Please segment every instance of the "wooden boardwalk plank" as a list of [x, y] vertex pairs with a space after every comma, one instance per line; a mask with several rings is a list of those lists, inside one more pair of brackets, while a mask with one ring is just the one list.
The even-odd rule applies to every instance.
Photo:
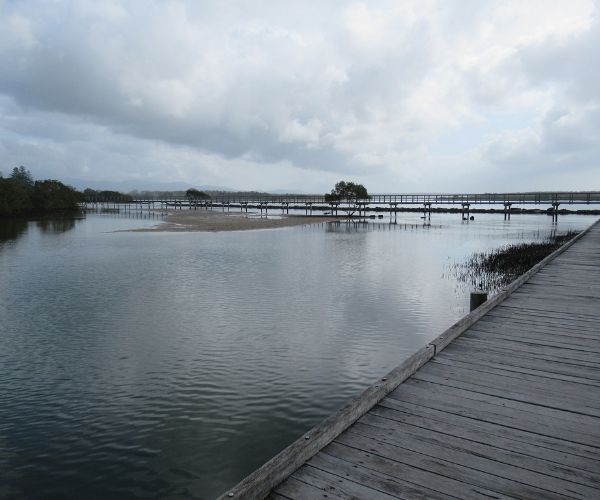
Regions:
[[485, 444], [446, 434], [442, 434], [427, 428], [411, 426], [397, 421], [388, 421], [387, 427], [368, 425], [359, 420], [352, 428], [352, 432], [386, 443], [393, 444], [426, 455], [525, 484], [542, 489], [546, 489], [566, 495], [576, 494], [586, 498], [594, 495], [594, 490], [598, 485], [598, 478], [593, 474], [585, 474], [572, 469], [555, 465], [523, 454], [510, 451], [498, 446], [494, 440], [490, 440], [492, 444]]
[[532, 320], [541, 325], [551, 324], [562, 324], [574, 328], [578, 328], [591, 329], [595, 332], [594, 328], [597, 318], [588, 318], [578, 317], [573, 314], [558, 314], [553, 311], [548, 311], [544, 313], [532, 310], [527, 310], [522, 307], [514, 307], [509, 304], [505, 304], [496, 308], [487, 315], [490, 318], [498, 317], [527, 322], [531, 325]]
[[[586, 444], [588, 436], [583, 436], [583, 443], [577, 440], [581, 435], [569, 433], [560, 435], [560, 429], [546, 424], [536, 427], [537, 420], [527, 419], [518, 414], [503, 415], [486, 408], [476, 411], [466, 408], [459, 404], [453, 406], [446, 401], [436, 401], [428, 405], [414, 401], [396, 400], [392, 398], [386, 398], [377, 406], [386, 409], [436, 416], [436, 418], [448, 418], [457, 425], [468, 423], [477, 428], [481, 427], [492, 433], [499, 432], [506, 436], [514, 435], [518, 439], [572, 455], [583, 459], [578, 467], [586, 470], [597, 471], [600, 464], [600, 450], [596, 447]], [[587, 464], [586, 468], [581, 464]]]
[[542, 346], [524, 341], [522, 342], [507, 341], [502, 339], [495, 339], [493, 334], [485, 337], [461, 337], [455, 341], [456, 346], [461, 345], [478, 346], [487, 349], [501, 349], [499, 350], [527, 353], [543, 358], [569, 360], [583, 366], [600, 367], [600, 360], [597, 354], [574, 349], [566, 349], [548, 346]]
[[462, 336], [464, 338], [503, 340], [514, 347], [521, 347], [514, 344], [519, 342], [534, 345], [554, 347], [564, 350], [579, 351], [590, 353], [600, 354], [600, 342], [595, 339], [582, 339], [562, 334], [552, 333], [541, 330], [531, 331], [518, 330], [511, 328], [500, 329], [499, 325], [494, 326], [485, 324], [487, 325], [479, 325]]
[[494, 313], [494, 314], [507, 309], [509, 314], [515, 314], [522, 317], [532, 316], [533, 321], [539, 316], [548, 319], [556, 319], [569, 321], [573, 321], [574, 326], [580, 323], [584, 325], [594, 325], [597, 321], [597, 316], [593, 312], [590, 314], [583, 314], [575, 310], [562, 311], [547, 307], [538, 307], [544, 302], [540, 302], [537, 307], [530, 306], [523, 302], [518, 303], [514, 303], [502, 304]]
[[[396, 478], [400, 478], [418, 487], [427, 495], [431, 495], [431, 487], [436, 488], [436, 494], [442, 494], [453, 498], [470, 499], [476, 499], [482, 496], [498, 497], [498, 494], [490, 490], [465, 483], [453, 478], [431, 472], [427, 470], [383, 457], [373, 453], [366, 452], [334, 442], [324, 449], [322, 455], [328, 455], [346, 461], [353, 467], [363, 467]], [[352, 474], [351, 470], [347, 473]]]
[[[332, 493], [336, 496], [343, 499], [370, 498], [374, 500], [392, 500], [400, 498], [411, 498], [406, 496], [401, 496], [398, 494], [389, 494], [382, 490], [388, 490], [393, 489], [393, 486], [384, 484], [373, 477], [369, 487], [359, 482], [370, 479], [370, 477], [361, 475], [357, 470], [350, 480], [344, 476], [311, 466], [310, 464], [306, 464], [294, 474], [294, 478], [306, 483], [306, 488], [312, 491], [320, 489], [324, 493], [328, 494]], [[296, 498], [304, 498], [304, 493], [302, 493]]]
[[389, 426], [386, 420], [395, 420], [418, 427], [422, 427], [453, 436], [457, 436], [483, 444], [495, 443], [494, 445], [505, 450], [524, 454], [545, 461], [565, 466], [568, 470], [591, 473], [588, 477], [594, 482], [600, 481], [600, 461], [590, 464], [590, 460], [571, 454], [568, 446], [562, 441], [550, 440], [541, 440], [539, 435], [525, 432], [515, 431], [493, 423], [488, 423], [410, 404], [403, 404], [398, 402], [393, 409], [388, 407], [377, 405], [366, 415], [361, 418], [360, 422], [385, 428]]
[[[370, 405], [357, 403], [339, 415], [348, 423], [331, 423], [335, 433], [322, 426], [315, 428], [321, 445], [307, 455], [302, 444], [295, 443], [232, 490], [233, 497], [297, 500], [307, 499], [484, 498], [600, 498], [600, 224], [597, 223], [509, 286], [506, 290], [453, 326], [412, 357], [410, 366], [403, 366], [395, 384], [384, 378], [365, 392]], [[296, 451], [306, 457], [298, 469], [292, 457]], [[269, 479], [270, 470], [284, 481]]]
[[482, 470], [476, 468], [480, 464], [469, 462], [467, 466], [454, 460], [464, 461], [462, 456], [456, 456], [450, 451], [445, 452], [437, 450], [425, 454], [409, 449], [414, 442], [407, 437], [402, 443], [387, 443], [372, 436], [366, 436], [352, 428], [340, 436], [336, 441], [366, 452], [376, 454], [383, 457], [427, 470], [434, 473], [457, 479], [464, 483], [483, 488], [510, 496], [527, 495], [533, 498], [563, 498], [563, 496], [550, 490], [526, 484]]
[[288, 480], [278, 486], [272, 495], [274, 500], [284, 498], [289, 499], [302, 498], [308, 500], [323, 500], [326, 494], [326, 498], [336, 500], [342, 500], [346, 497], [336, 495], [336, 494], [321, 483], [320, 486], [315, 486], [301, 481], [294, 477], [290, 477]]
[[353, 460], [349, 457], [357, 457], [355, 450], [346, 448], [350, 453], [342, 454], [339, 449], [344, 447], [332, 443], [308, 462], [310, 466], [326, 471], [344, 478], [351, 477], [353, 481], [381, 492], [402, 498], [412, 499], [421, 498], [441, 499], [456, 498], [443, 491], [436, 491], [427, 487], [427, 483], [424, 479], [420, 485], [410, 482], [407, 478], [415, 479], [414, 468], [411, 472], [409, 467], [402, 467], [402, 475], [397, 468], [390, 470], [390, 464], [379, 460], [374, 467], [373, 462], [376, 457], [367, 453]]
[[548, 379], [574, 383], [573, 387], [578, 387], [579, 384], [600, 387], [600, 381], [583, 378], [576, 376], [557, 373], [554, 369], [550, 371], [545, 363], [539, 370], [531, 367], [531, 363], [528, 362], [526, 367], [508, 364], [504, 357], [497, 358], [493, 360], [489, 358], [474, 360], [464, 356], [463, 358], [445, 354], [436, 358], [434, 362], [462, 367], [494, 374], [503, 374], [521, 380], [528, 380], [551, 383]]
[[485, 321], [481, 321], [467, 332], [463, 335], [476, 331], [481, 331], [493, 334], [497, 333], [504, 336], [511, 335], [521, 338], [530, 338], [534, 339], [545, 338], [566, 342], [573, 346], [593, 347], [600, 345], [600, 339], [591, 327], [587, 333], [578, 328], [568, 327], [563, 324], [544, 324], [538, 323], [536, 329], [532, 330], [526, 323], [515, 320], [507, 320], [502, 322], [502, 324], [489, 318]]
[[494, 350], [479, 348], [470, 348], [463, 345], [458, 348], [453, 347], [444, 352], [444, 359], [453, 359], [482, 364], [494, 363], [506, 366], [508, 370], [517, 368], [525, 370], [530, 369], [537, 372], [552, 373], [559, 376], [575, 377], [583, 383], [594, 385], [598, 385], [600, 381], [600, 368], [594, 368], [586, 366], [581, 366], [564, 359], [553, 360], [549, 359], [540, 359], [527, 353], [521, 353], [513, 351], [509, 351], [508, 356], [506, 350]]
[[[428, 419], [427, 426], [421, 419], [396, 411], [383, 409], [375, 414], [370, 412], [358, 421], [354, 429], [359, 429], [361, 424], [374, 427], [384, 431], [382, 437], [393, 438], [397, 437], [402, 442], [406, 435], [414, 436], [420, 444], [433, 444], [453, 450], [460, 450], [467, 454], [474, 454], [479, 458], [483, 457], [547, 475], [588, 486], [596, 487], [600, 486], [600, 472], [588, 472], [582, 471], [575, 467], [565, 465], [559, 462], [548, 460], [551, 455], [548, 449], [509, 440], [502, 436], [492, 436], [477, 432], [472, 429], [468, 432], [453, 425], [448, 425]], [[564, 460], [564, 456], [558, 455], [558, 460]], [[586, 489], [581, 489], [588, 494], [593, 493]]]
[[504, 349], [500, 347], [493, 347], [482, 345], [463, 344], [450, 347], [454, 348], [447, 355], [460, 355], [467, 359], [470, 356], [477, 356], [478, 360], [483, 361], [491, 358], [495, 360], [502, 359], [504, 363], [512, 365], [528, 367], [529, 366], [534, 367], [539, 370], [543, 369], [556, 371], [554, 373], [568, 374], [592, 380], [600, 380], [600, 368], [592, 364], [566, 358], [546, 355], [536, 355], [535, 353], [518, 351], [511, 349]]
[[541, 426], [545, 425], [556, 430], [559, 436], [562, 429], [566, 435], [580, 436], [575, 441], [600, 447], [600, 427], [593, 425], [598, 423], [597, 417], [586, 415], [579, 413], [575, 414], [571, 411], [512, 398], [501, 394], [490, 394], [484, 389], [464, 384], [460, 387], [412, 378], [392, 393], [387, 398], [405, 400], [409, 398], [413, 400], [430, 399], [440, 400], [451, 407], [450, 403], [458, 402], [464, 410], [475, 412], [480, 409], [495, 413], [498, 417], [505, 416], [513, 420], [531, 420], [534, 425], [537, 421]]
[[[600, 400], [594, 400], [594, 396], [598, 391], [592, 386], [582, 386], [586, 389], [585, 393], [582, 389], [574, 393], [571, 385], [565, 387], [566, 383], [558, 381], [551, 384], [545, 384], [538, 381], [529, 381], [497, 373], [493, 374], [485, 371], [438, 363], [429, 363], [426, 368], [421, 370], [412, 379], [440, 384], [444, 387], [450, 386], [499, 397], [562, 410], [569, 412], [576, 407], [579, 414], [585, 414], [600, 418]], [[578, 415], [577, 419], [581, 420]]]

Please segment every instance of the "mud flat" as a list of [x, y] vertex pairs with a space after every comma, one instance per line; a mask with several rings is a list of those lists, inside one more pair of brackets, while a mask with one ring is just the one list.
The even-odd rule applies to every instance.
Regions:
[[306, 216], [296, 215], [263, 217], [254, 214], [224, 213], [205, 211], [177, 211], [173, 210], [168, 213], [165, 221], [154, 227], [149, 228], [131, 229], [130, 232], [167, 232], [220, 231], [232, 231], [279, 228], [335, 221], [336, 217], [318, 216]]

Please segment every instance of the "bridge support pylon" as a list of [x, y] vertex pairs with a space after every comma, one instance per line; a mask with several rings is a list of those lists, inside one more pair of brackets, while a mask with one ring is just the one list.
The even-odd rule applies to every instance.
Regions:
[[[389, 202], [390, 208], [390, 222], [395, 224], [397, 219], [398, 205], [398, 203], [396, 202]], [[394, 215], [393, 219], [394, 218], [393, 222], [392, 221], [392, 212]]]
[[469, 220], [470, 212], [470, 203], [462, 203], [462, 213], [461, 211], [462, 216], [462, 220]]
[[426, 202], [423, 204], [423, 208], [424, 212], [423, 219], [431, 219], [431, 207], [432, 203]]
[[552, 205], [552, 218], [553, 222], [557, 222], [558, 220], [558, 208], [560, 204], [560, 203], [557, 202], [553, 202]]

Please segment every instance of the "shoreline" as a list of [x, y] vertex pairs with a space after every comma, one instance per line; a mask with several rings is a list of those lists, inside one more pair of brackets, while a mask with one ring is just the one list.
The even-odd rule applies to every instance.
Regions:
[[173, 210], [168, 212], [165, 221], [153, 227], [129, 229], [123, 232], [207, 232], [238, 231], [262, 229], [273, 229], [337, 221], [341, 217], [329, 216], [277, 215], [266, 217], [236, 213], [223, 213], [219, 212], [187, 210], [185, 211]]

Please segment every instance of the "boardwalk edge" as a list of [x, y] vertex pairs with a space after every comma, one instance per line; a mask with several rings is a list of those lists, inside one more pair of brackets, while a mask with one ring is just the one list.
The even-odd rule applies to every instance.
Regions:
[[512, 282], [503, 290], [492, 298], [454, 324], [429, 343], [435, 348], [436, 353], [442, 350], [465, 331], [490, 311], [505, 300], [543, 268], [564, 252], [586, 234], [595, 226], [600, 223], [600, 219], [598, 219], [587, 228], [572, 238]]

